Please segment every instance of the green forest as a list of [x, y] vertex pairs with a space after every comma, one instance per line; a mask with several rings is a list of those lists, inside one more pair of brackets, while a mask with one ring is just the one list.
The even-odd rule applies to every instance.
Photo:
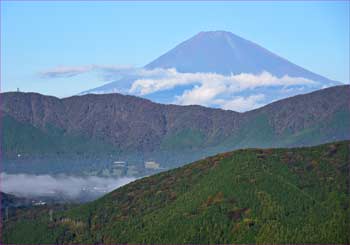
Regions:
[[118, 189], [93, 202], [64, 209], [47, 206], [21, 210], [4, 223], [3, 230], [2, 243], [21, 244], [69, 244], [76, 243], [95, 244], [99, 243], [110, 244], [123, 243], [170, 244], [226, 244], [230, 243], [287, 244], [287, 243], [350, 244], [350, 162], [349, 157], [350, 141], [343, 141], [312, 147], [276, 149], [245, 149], [219, 154], [187, 165], [182, 167], [140, 179]]

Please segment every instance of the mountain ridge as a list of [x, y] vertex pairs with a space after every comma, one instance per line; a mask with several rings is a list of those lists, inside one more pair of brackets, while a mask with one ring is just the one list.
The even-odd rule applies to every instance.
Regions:
[[41, 96], [59, 100], [64, 100], [74, 98], [79, 98], [92, 96], [101, 97], [108, 95], [109, 96], [118, 96], [131, 98], [135, 98], [139, 100], [143, 100], [154, 104], [166, 106], [171, 106], [184, 108], [189, 107], [193, 107], [204, 108], [212, 110], [224, 111], [228, 111], [240, 114], [250, 113], [272, 105], [284, 101], [301, 97], [307, 94], [313, 94], [322, 91], [326, 91], [330, 89], [338, 88], [341, 89], [341, 88], [348, 89], [350, 86], [349, 84], [342, 84], [334, 86], [331, 87], [323, 88], [319, 90], [301, 94], [294, 95], [277, 101], [274, 101], [266, 105], [262, 106], [258, 108], [243, 112], [240, 112], [229, 109], [215, 108], [195, 104], [189, 105], [166, 104], [153, 101], [149, 99], [134, 95], [126, 94], [119, 93], [115, 92], [99, 94], [88, 94], [74, 95], [66, 97], [59, 97], [51, 95], [42, 94], [37, 92], [18, 92], [14, 91], [6, 92], [1, 92], [0, 95], [4, 95], [25, 94], [30, 95]]
[[100, 158], [106, 158], [110, 156], [136, 159], [141, 164], [148, 159], [171, 164], [163, 167], [174, 167], [206, 156], [232, 149], [251, 147], [272, 147], [313, 145], [338, 140], [350, 139], [350, 104], [350, 85], [342, 85], [282, 100], [255, 110], [243, 113], [238, 113], [233, 111], [194, 106], [163, 105], [136, 97], [117, 94], [74, 96], [62, 99], [44, 96], [39, 94], [9, 93], [2, 94], [1, 110], [3, 117], [2, 130], [3, 134], [2, 147], [4, 159], [10, 163], [32, 158], [39, 159], [45, 156], [59, 159], [65, 156], [70, 159], [77, 156], [95, 159], [94, 162], [101, 162]]

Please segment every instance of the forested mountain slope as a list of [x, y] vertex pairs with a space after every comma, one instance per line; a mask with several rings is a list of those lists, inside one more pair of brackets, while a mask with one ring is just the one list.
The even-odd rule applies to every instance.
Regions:
[[92, 243], [115, 244], [119, 243], [176, 244], [239, 243], [243, 244], [252, 243], [278, 244], [295, 243], [349, 244], [349, 212], [350, 164], [349, 159], [350, 141], [344, 141], [314, 147], [282, 149], [245, 149], [216, 155], [176, 169], [138, 180], [118, 189], [91, 203], [80, 206], [67, 211], [54, 213], [51, 221], [47, 213], [42, 213], [34, 219], [28, 215], [5, 223], [3, 243]]
[[[246, 147], [273, 147], [314, 145], [332, 141], [350, 139], [350, 85], [329, 88], [275, 102], [259, 109], [244, 113], [194, 106], [161, 105], [141, 98], [116, 94], [92, 95], [76, 96], [62, 99], [33, 93], [1, 93], [2, 133], [2, 151], [4, 159], [17, 159], [18, 153], [23, 158], [39, 158], [46, 157], [57, 158], [83, 156], [89, 157], [104, 156], [111, 154], [127, 155], [136, 153], [142, 158], [167, 159], [178, 155], [178, 162], [184, 163], [224, 151]], [[171, 163], [176, 167], [175, 160]]]

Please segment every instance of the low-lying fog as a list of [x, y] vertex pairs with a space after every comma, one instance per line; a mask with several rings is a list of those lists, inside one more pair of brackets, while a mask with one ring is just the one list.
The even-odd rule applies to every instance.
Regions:
[[82, 177], [62, 175], [55, 176], [47, 175], [14, 174], [0, 173], [1, 183], [1, 191], [7, 193], [22, 197], [32, 198], [45, 197], [51, 197], [57, 199], [61, 199], [85, 201], [97, 198], [117, 188], [135, 180], [135, 178], [124, 177], [122, 178], [112, 178], [91, 176], [87, 177]]

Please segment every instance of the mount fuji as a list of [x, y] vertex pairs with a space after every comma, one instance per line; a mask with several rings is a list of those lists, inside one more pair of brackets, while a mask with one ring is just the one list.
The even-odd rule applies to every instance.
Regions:
[[323, 88], [341, 84], [296, 65], [283, 58], [252, 42], [226, 31], [210, 31], [199, 33], [193, 37], [181, 43], [174, 48], [148, 64], [141, 68], [136, 68], [131, 72], [120, 75], [119, 71], [115, 71], [115, 80], [104, 85], [81, 93], [81, 94], [96, 93], [119, 93], [137, 95], [160, 103], [188, 105], [195, 104], [217, 108], [244, 111], [256, 108], [274, 101], [299, 94], [306, 93]]

